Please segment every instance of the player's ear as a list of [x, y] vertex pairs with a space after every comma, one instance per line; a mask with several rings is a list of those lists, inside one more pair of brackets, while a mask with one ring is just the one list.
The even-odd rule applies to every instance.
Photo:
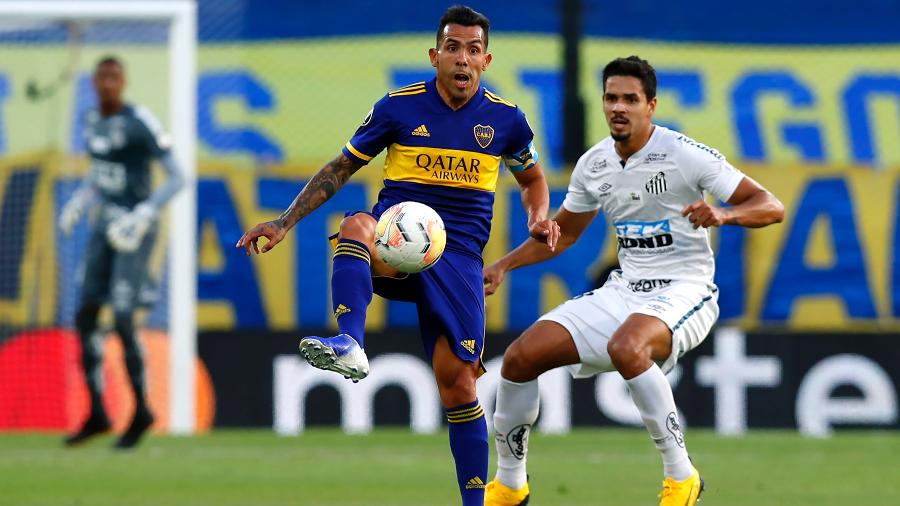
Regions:
[[648, 103], [648, 111], [651, 116], [654, 114], [656, 105], [657, 105], [657, 97], [652, 98]]
[[437, 67], [438, 50], [435, 48], [430, 48], [429, 51], [429, 56], [432, 67]]
[[488, 68], [492, 60], [492, 53], [486, 53], [484, 60], [484, 62], [482, 67], [482, 71], [486, 71]]

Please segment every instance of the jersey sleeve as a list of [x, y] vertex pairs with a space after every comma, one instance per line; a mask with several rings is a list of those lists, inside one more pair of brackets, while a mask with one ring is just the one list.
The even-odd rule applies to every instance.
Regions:
[[89, 141], [93, 125], [96, 120], [97, 113], [93, 110], [89, 110], [82, 113], [79, 119], [80, 122], [83, 127], [80, 140], [82, 149], [89, 154], [90, 151]]
[[601, 208], [601, 202], [587, 187], [585, 179], [585, 168], [590, 151], [579, 159], [573, 171], [564, 201], [562, 205], [566, 210], [575, 213], [582, 213], [594, 211]]
[[139, 134], [149, 154], [154, 157], [158, 158], [171, 151], [171, 137], [163, 128], [158, 119], [147, 109], [141, 106], [134, 107], [134, 115], [140, 125]]
[[530, 169], [539, 161], [539, 156], [533, 142], [534, 135], [532, 130], [523, 111], [517, 107], [512, 131], [513, 133], [507, 146], [507, 152], [501, 155], [504, 163], [511, 172], [518, 172]]
[[394, 131], [390, 114], [389, 97], [385, 96], [374, 105], [352, 137], [345, 145], [342, 151], [344, 155], [360, 164], [365, 165], [387, 147], [394, 142]]
[[724, 156], [712, 149], [704, 146], [700, 148], [693, 145], [684, 146], [685, 156], [681, 169], [687, 174], [689, 182], [697, 187], [710, 193], [722, 202], [727, 202], [732, 195], [743, 178], [744, 174], [727, 161]]

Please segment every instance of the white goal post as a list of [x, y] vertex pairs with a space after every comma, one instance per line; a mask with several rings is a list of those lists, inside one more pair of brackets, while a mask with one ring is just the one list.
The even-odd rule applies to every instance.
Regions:
[[149, 0], [127, 1], [103, 0], [1, 0], [0, 5], [0, 18], [7, 22], [18, 20], [65, 19], [80, 21], [103, 20], [156, 20], [169, 22], [169, 80], [170, 128], [174, 141], [174, 155], [185, 175], [186, 185], [173, 199], [169, 206], [170, 213], [168, 245], [169, 271], [169, 293], [168, 304], [170, 348], [170, 431], [175, 434], [189, 434], [195, 431], [196, 351], [196, 292], [197, 264], [195, 243], [196, 229], [196, 82], [197, 24], [195, 0]]

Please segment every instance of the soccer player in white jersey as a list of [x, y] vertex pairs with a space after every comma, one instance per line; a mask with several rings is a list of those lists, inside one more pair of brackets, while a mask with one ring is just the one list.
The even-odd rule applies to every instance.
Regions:
[[[671, 388], [664, 376], [684, 353], [700, 345], [718, 317], [717, 287], [713, 284], [714, 262], [708, 228], [725, 225], [763, 227], [783, 220], [783, 205], [770, 192], [729, 164], [721, 154], [675, 131], [651, 123], [657, 102], [655, 69], [646, 61], [634, 56], [611, 61], [603, 71], [604, 111], [611, 135], [588, 150], [576, 164], [564, 203], [555, 217], [561, 236], [553, 252], [540, 242], [530, 239], [484, 270], [486, 295], [493, 294], [510, 270], [554, 258], [574, 243], [601, 209], [616, 231], [620, 266], [602, 287], [569, 300], [540, 318], [507, 349], [504, 357], [494, 419], [499, 470], [486, 489], [485, 506], [525, 505], [530, 499], [525, 467], [529, 430], [539, 414], [538, 375], [565, 365], [576, 378], [614, 370], [621, 374], [663, 461], [664, 479], [660, 505], [694, 506], [704, 486], [688, 455]], [[707, 192], [730, 205], [723, 208], [706, 203]]]

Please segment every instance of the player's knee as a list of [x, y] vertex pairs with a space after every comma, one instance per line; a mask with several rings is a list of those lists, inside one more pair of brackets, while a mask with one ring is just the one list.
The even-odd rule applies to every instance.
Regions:
[[437, 382], [442, 402], [447, 408], [458, 406], [472, 402], [477, 398], [475, 376], [467, 371], [459, 374], [451, 375], [446, 374], [437, 376]]
[[343, 239], [349, 239], [354, 240], [368, 244], [374, 236], [375, 221], [368, 215], [363, 213], [359, 213], [345, 218], [341, 222], [339, 237]]
[[96, 319], [100, 309], [100, 306], [95, 304], [83, 304], [78, 310], [75, 317], [77, 326], [81, 326], [93, 323]]
[[114, 325], [117, 331], [121, 332], [124, 331], [132, 332], [134, 325], [134, 318], [133, 311], [127, 308], [119, 309], [114, 311]]
[[614, 365], [620, 370], [624, 366], [628, 366], [649, 360], [650, 354], [650, 348], [637, 336], [626, 333], [624, 334], [617, 334], [607, 343], [607, 351]]
[[535, 374], [533, 360], [527, 346], [522, 345], [518, 339], [509, 346], [504, 354], [501, 372], [501, 376], [509, 381], [520, 383], [530, 381], [536, 378], [539, 374]]

